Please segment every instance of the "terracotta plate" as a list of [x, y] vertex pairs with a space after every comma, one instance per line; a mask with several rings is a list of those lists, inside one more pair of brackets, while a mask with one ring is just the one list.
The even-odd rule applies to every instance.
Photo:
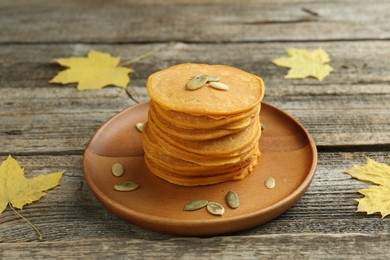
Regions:
[[[274, 218], [285, 211], [300, 199], [309, 186], [313, 178], [317, 161], [317, 154], [316, 147], [311, 137], [301, 124], [282, 111], [263, 102], [260, 116], [265, 128], [260, 141], [261, 156], [257, 165], [252, 173], [242, 181], [232, 181], [215, 185], [196, 187], [184, 187], [172, 184], [153, 175], [147, 168], [144, 162], [141, 135], [135, 128], [136, 122], [146, 122], [149, 105], [149, 101], [128, 108], [107, 121], [94, 135], [86, 148], [83, 160], [83, 169], [86, 180], [94, 194], [104, 205], [110, 211], [133, 224], [153, 230], [167, 233], [183, 235], [214, 235], [248, 229], [264, 223]], [[223, 216], [214, 216], [208, 213], [205, 208], [197, 211], [183, 211], [183, 207], [187, 202], [196, 199], [204, 199], [217, 202], [225, 206], [225, 212]], [[114, 184], [131, 179], [142, 186], [136, 190], [131, 192], [118, 192], [113, 189]], [[225, 202], [225, 194], [230, 190], [238, 192], [241, 204], [237, 209], [230, 209]], [[125, 174], [120, 177], [112, 176], [111, 167], [117, 161], [125, 166]], [[265, 188], [264, 182], [269, 177], [276, 179], [276, 187], [272, 189]]]

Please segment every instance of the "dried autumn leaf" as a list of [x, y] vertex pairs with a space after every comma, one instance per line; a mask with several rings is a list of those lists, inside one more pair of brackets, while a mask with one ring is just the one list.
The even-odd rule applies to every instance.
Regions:
[[360, 199], [356, 199], [358, 202], [358, 212], [367, 212], [367, 214], [381, 213], [382, 218], [390, 214], [390, 166], [382, 163], [377, 162], [367, 157], [367, 164], [362, 166], [354, 166], [350, 169], [345, 172], [348, 174], [362, 181], [370, 183], [377, 184], [377, 186], [372, 186], [368, 188], [359, 190], [357, 191], [366, 197]]
[[23, 206], [38, 200], [42, 197], [46, 195], [43, 191], [50, 189], [58, 185], [59, 181], [62, 176], [63, 172], [57, 172], [28, 179], [24, 175], [24, 170], [19, 165], [17, 161], [10, 156], [6, 160], [1, 163], [0, 168], [0, 215], [5, 210], [8, 204], [9, 204], [16, 208], [22, 209]]
[[272, 60], [273, 63], [279, 66], [291, 68], [285, 78], [290, 79], [296, 78], [300, 79], [312, 76], [322, 81], [333, 69], [330, 65], [326, 64], [330, 61], [329, 55], [321, 48], [311, 51], [304, 49], [289, 48], [287, 50], [289, 57], [283, 57]]
[[74, 83], [78, 83], [77, 89], [79, 90], [100, 89], [109, 85], [113, 85], [125, 88], [130, 83], [129, 73], [133, 72], [133, 69], [118, 66], [120, 61], [120, 57], [113, 57], [109, 54], [96, 51], [89, 51], [87, 58], [82, 57], [61, 58], [54, 60], [61, 65], [69, 68], [57, 74], [54, 78], [50, 80], [50, 83], [60, 83], [65, 84]]

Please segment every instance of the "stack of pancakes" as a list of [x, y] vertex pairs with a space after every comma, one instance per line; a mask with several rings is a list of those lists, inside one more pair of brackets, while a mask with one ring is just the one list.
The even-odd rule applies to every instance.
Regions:
[[[151, 98], [148, 121], [144, 126], [142, 135], [146, 164], [152, 173], [172, 183], [187, 186], [207, 185], [226, 181], [242, 179], [252, 171], [260, 154], [259, 149], [259, 140], [261, 133], [259, 115], [261, 103], [264, 93], [264, 84], [260, 78], [236, 68], [220, 65], [192, 64], [181, 64], [155, 73], [148, 78], [147, 89]], [[229, 86], [229, 90], [221, 90], [213, 88], [206, 85], [196, 90], [187, 90], [186, 85], [192, 77], [201, 74], [211, 74], [220, 78], [220, 82]]]

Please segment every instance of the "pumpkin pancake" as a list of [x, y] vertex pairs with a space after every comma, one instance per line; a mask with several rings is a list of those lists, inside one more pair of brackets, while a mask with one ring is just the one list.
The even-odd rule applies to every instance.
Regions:
[[253, 167], [257, 164], [257, 156], [254, 156], [253, 160], [251, 160], [251, 164], [244, 168], [222, 174], [218, 174], [205, 176], [184, 176], [178, 175], [167, 170], [162, 168], [152, 160], [150, 160], [146, 155], [145, 160], [148, 167], [155, 175], [160, 177], [172, 183], [184, 186], [190, 186], [207, 185], [214, 184], [231, 180], [240, 180], [247, 176], [251, 172], [253, 171]]
[[227, 164], [219, 166], [205, 166], [194, 163], [177, 158], [172, 157], [168, 155], [157, 153], [159, 152], [147, 143], [148, 148], [145, 154], [162, 168], [177, 174], [185, 176], [207, 176], [211, 174], [221, 174], [246, 167], [248, 164], [250, 159], [255, 155], [257, 155], [257, 152], [250, 154], [244, 158], [245, 160], [237, 164]]
[[[250, 110], [261, 103], [264, 93], [264, 83], [260, 78], [249, 73], [233, 67], [221, 65], [193, 64], [189, 63], [187, 64], [180, 64], [152, 74], [147, 81], [147, 90], [152, 100], [167, 109], [197, 115], [222, 115], [235, 114]], [[187, 83], [193, 76], [199, 74], [211, 74], [220, 77], [220, 82], [229, 86], [229, 90], [225, 91], [217, 90], [210, 87], [203, 87], [195, 91], [189, 90], [185, 87]]]
[[146, 151], [146, 144], [153, 146], [157, 146], [156, 148], [160, 153], [169, 155], [173, 157], [178, 158], [201, 165], [208, 166], [219, 166], [227, 164], [236, 164], [243, 160], [249, 154], [253, 154], [258, 151], [258, 146], [256, 142], [249, 145], [242, 150], [238, 153], [234, 155], [230, 154], [224, 157], [215, 157], [211, 156], [201, 155], [183, 150], [168, 143], [163, 140], [157, 135], [152, 133], [149, 127], [149, 123], [145, 123], [142, 133], [142, 137], [144, 145], [144, 150]]
[[244, 127], [248, 127], [254, 120], [257, 116], [258, 118], [258, 113], [254, 113], [256, 114], [252, 114], [251, 116], [238, 121], [235, 121], [231, 123], [224, 125], [220, 127], [219, 128], [219, 129], [232, 130], [243, 129]]
[[245, 123], [240, 125], [226, 129], [224, 128], [206, 129], [194, 129], [182, 128], [175, 125], [165, 120], [161, 117], [156, 114], [154, 109], [152, 107], [149, 112], [149, 117], [156, 125], [160, 130], [166, 134], [170, 135], [187, 140], [197, 140], [202, 141], [206, 140], [213, 139], [236, 133], [242, 130], [243, 128], [248, 126], [254, 119], [254, 117], [248, 118]]
[[246, 121], [249, 116], [259, 114], [260, 110], [260, 106], [257, 106], [247, 111], [238, 114], [230, 115], [226, 115], [216, 118], [206, 115], [199, 115], [195, 116], [190, 114], [166, 109], [152, 101], [150, 105], [151, 109], [155, 109], [155, 113], [159, 114], [163, 119], [171, 123], [183, 128], [196, 129], [210, 129], [218, 127], [219, 128], [229, 128], [229, 124], [234, 124], [241, 120]]
[[151, 123], [149, 126], [152, 132], [155, 133], [162, 139], [166, 142], [176, 146], [186, 151], [204, 155], [220, 156], [233, 155], [248, 145], [257, 142], [260, 136], [261, 132], [258, 119], [249, 126], [243, 130], [237, 133], [224, 136], [219, 138], [208, 140], [201, 141], [193, 140], [186, 140], [181, 138], [175, 137], [169, 134], [164, 134], [154, 122], [150, 119]]
[[150, 132], [149, 133], [149, 139], [161, 146], [160, 150], [166, 153], [170, 154], [175, 157], [182, 157], [199, 164], [203, 164], [207, 165], [206, 162], [213, 162], [215, 166], [216, 162], [220, 162], [217, 164], [222, 164], [231, 162], [233, 160], [242, 159], [243, 155], [244, 155], [252, 150], [258, 142], [260, 135], [254, 137], [252, 141], [248, 142], [248, 144], [240, 149], [233, 153], [215, 154], [208, 155], [194, 152], [183, 149], [176, 143], [167, 140], [166, 136], [162, 136], [161, 132], [157, 131], [148, 124], [147, 126], [146, 133]]
[[179, 174], [186, 175], [209, 175], [211, 171], [212, 173], [217, 174], [238, 169], [242, 168], [248, 164], [247, 160], [254, 155], [258, 153], [258, 144], [249, 152], [243, 155], [240, 163], [234, 163], [209, 166], [202, 165], [186, 160], [182, 158], [175, 157], [160, 150], [157, 144], [145, 140], [144, 147], [145, 154], [163, 168]]
[[150, 106], [148, 114], [148, 122], [144, 124], [142, 132], [142, 140], [145, 153], [145, 162], [152, 173], [172, 183], [186, 186], [209, 185], [226, 181], [242, 179], [252, 171], [260, 155], [259, 142], [261, 131], [259, 114], [261, 107], [261, 101], [264, 95], [264, 85], [262, 79], [256, 76], [232, 67], [220, 65], [192, 64], [181, 64], [152, 74], [147, 80], [147, 90], [151, 98]]

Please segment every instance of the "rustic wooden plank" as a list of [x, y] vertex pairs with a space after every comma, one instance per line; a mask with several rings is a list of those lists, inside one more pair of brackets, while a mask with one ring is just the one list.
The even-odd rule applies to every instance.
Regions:
[[[28, 91], [20, 91], [13, 93], [11, 88], [2, 88], [3, 97], [11, 92], [11, 99], [2, 103], [6, 106], [0, 111], [0, 137], [2, 149], [1, 154], [12, 153], [18, 154], [25, 153], [50, 153], [50, 152], [71, 154], [75, 152], [80, 154], [95, 131], [108, 119], [125, 108], [135, 104], [133, 100], [129, 98], [123, 89], [108, 89], [94, 92], [91, 98], [91, 92], [78, 92], [73, 88], [62, 88], [60, 94], [56, 88], [47, 87], [34, 89], [28, 88]], [[333, 96], [325, 95], [313, 97], [291, 96], [266, 96], [265, 101], [283, 109], [295, 117], [306, 127], [313, 137], [317, 145], [322, 147], [374, 145], [388, 147], [390, 139], [390, 109], [389, 105], [390, 94], [385, 95], [375, 95]], [[144, 87], [134, 87], [133, 96], [142, 101], [148, 99]]]
[[[354, 42], [284, 43], [223, 44], [187, 44], [183, 43], [159, 44], [87, 45], [83, 44], [33, 45], [24, 44], [16, 45], [0, 45], [0, 54], [4, 61], [0, 65], [0, 86], [24, 87], [31, 86], [37, 87], [48, 85], [48, 80], [54, 76], [62, 68], [52, 62], [56, 57], [85, 56], [88, 51], [93, 49], [110, 53], [115, 56], [120, 56], [124, 61], [132, 59], [151, 51], [156, 51], [154, 55], [132, 65], [136, 72], [131, 75], [136, 85], [144, 86], [145, 80], [151, 73], [175, 64], [188, 62], [232, 65], [263, 77], [266, 83], [268, 95], [292, 94], [293, 91], [302, 94], [311, 94], [324, 93], [328, 95], [366, 93], [374, 93], [381, 94], [389, 89], [385, 87], [390, 80], [387, 68], [390, 64], [390, 60], [383, 58], [390, 56], [390, 43], [386, 41], [360, 41]], [[278, 67], [269, 61], [282, 56], [287, 56], [285, 49], [290, 47], [313, 49], [322, 47], [330, 54], [331, 60], [330, 65], [336, 70], [322, 82], [315, 79], [293, 80], [284, 80], [287, 69]]]
[[[134, 86], [144, 86], [146, 79], [151, 73], [175, 64], [188, 62], [232, 65], [263, 77], [267, 87], [267, 95], [291, 95], [296, 93], [300, 95], [308, 95], [325, 94], [329, 95], [350, 94], [377, 94], [390, 93], [386, 86], [390, 81], [390, 76], [387, 69], [390, 64], [390, 60], [383, 57], [390, 57], [390, 43], [386, 41], [360, 41], [356, 42], [270, 43], [235, 44], [187, 44], [183, 43], [161, 44], [136, 44], [102, 45], [69, 44], [47, 45], [43, 44], [31, 45], [26, 44], [14, 45], [0, 45], [0, 54], [3, 60], [0, 66], [0, 87], [32, 87], [49, 86], [48, 81], [62, 69], [52, 61], [58, 57], [85, 56], [89, 50], [93, 49], [110, 53], [115, 56], [120, 56], [122, 60], [127, 61], [151, 51], [155, 51], [154, 55], [131, 65], [136, 70], [131, 76]], [[277, 67], [270, 60], [283, 56], [287, 56], [285, 49], [291, 47], [313, 49], [322, 47], [330, 54], [331, 60], [330, 65], [336, 70], [321, 82], [312, 78], [301, 80], [288, 80], [284, 79], [288, 69]]]
[[0, 153], [39, 153], [76, 151], [80, 154], [94, 131], [109, 118], [127, 107], [135, 104], [134, 100], [130, 99], [123, 88], [111, 88], [95, 91], [78, 92], [74, 86], [64, 86], [47, 83], [62, 67], [51, 63], [54, 58], [84, 55], [91, 49], [106, 51], [128, 60], [153, 50], [158, 51], [155, 55], [132, 65], [136, 72], [131, 75], [132, 81], [129, 89], [137, 100], [149, 99], [144, 88], [147, 76], [156, 71], [178, 63], [188, 62], [229, 64], [262, 76], [266, 83], [266, 95], [264, 100], [286, 111], [298, 119], [312, 134], [317, 144], [322, 147], [365, 146], [374, 144], [378, 147], [390, 147], [390, 89], [388, 85], [390, 78], [387, 68], [390, 64], [388, 59], [381, 59], [389, 56], [390, 42], [374, 41], [373, 42], [295, 43], [294, 47], [315, 48], [321, 46], [329, 52], [332, 58], [331, 64], [336, 70], [322, 82], [313, 79], [295, 80], [287, 80], [283, 78], [287, 70], [274, 65], [269, 61], [273, 58], [285, 55], [285, 48], [291, 47], [291, 43], [255, 44], [202, 44], [112, 45], [34, 45], [0, 46], [0, 54], [6, 62], [0, 64], [0, 136], [2, 144]]
[[173, 259], [273, 259], [327, 259], [387, 259], [390, 252], [388, 245], [390, 241], [389, 236], [382, 234], [375, 235], [355, 234], [294, 234], [292, 235], [263, 235], [244, 237], [220, 237], [200, 239], [196, 238], [178, 238], [155, 241], [143, 239], [88, 239], [68, 241], [61, 241], [42, 243], [34, 243], [0, 244], [0, 256], [5, 259], [31, 258], [35, 259], [60, 258], [78, 258], [99, 259], [103, 258], [128, 259], [152, 259], [156, 258]]
[[326, 1], [271, 1], [267, 0], [259, 1], [215, 1], [205, 0], [196, 2], [187, 0], [157, 1], [134, 1], [130, 0], [117, 2], [97, 1], [72, 1], [18, 0], [3, 0], [0, 4], [0, 43], [47, 42], [57, 43], [68, 42], [107, 42], [111, 43], [184, 41], [189, 42], [253, 42], [276, 41], [296, 41], [382, 39], [390, 39], [390, 21], [387, 12], [390, 7], [390, 2], [376, 0], [368, 1], [338, 0]]
[[[239, 232], [233, 235], [236, 243], [245, 237], [268, 235], [280, 235], [278, 243], [283, 243], [286, 234], [313, 234], [313, 238], [321, 234], [364, 234], [370, 236], [390, 234], [390, 218], [381, 219], [379, 215], [368, 216], [363, 213], [356, 213], [356, 203], [354, 199], [361, 197], [355, 190], [369, 186], [352, 178], [343, 172], [356, 164], [361, 165], [365, 163], [365, 157], [367, 156], [384, 163], [390, 164], [389, 152], [357, 153], [320, 153], [317, 170], [313, 181], [309, 189], [299, 202], [289, 210], [274, 220], [251, 230]], [[25, 206], [20, 212], [37, 226], [44, 234], [46, 241], [79, 241], [85, 239], [103, 238], [108, 239], [115, 238], [123, 241], [136, 240], [160, 241], [173, 238], [172, 236], [142, 229], [119, 219], [104, 208], [93, 196], [83, 178], [81, 166], [81, 156], [77, 155], [67, 156], [38, 155], [34, 156], [14, 156], [25, 169], [25, 176], [30, 177], [62, 170], [66, 171], [58, 187], [48, 192], [46, 196], [36, 203]], [[37, 240], [35, 232], [9, 208], [1, 214], [0, 223], [2, 231], [0, 235], [0, 246], [5, 243], [22, 242], [31, 242]], [[4, 160], [7, 156], [0, 156], [0, 161]], [[95, 245], [99, 245], [99, 241], [95, 241]]]
[[[78, 92], [73, 88], [64, 88], [60, 90], [53, 88], [37, 88], [24, 90], [20, 88], [10, 96], [4, 92], [3, 97], [5, 106], [0, 113], [0, 136], [2, 153], [47, 153], [52, 152], [72, 154], [81, 154], [93, 133], [108, 119], [125, 108], [135, 104], [133, 100], [129, 98], [124, 89], [113, 88], [102, 91], [98, 91], [93, 94], [93, 98], [90, 98], [92, 92]], [[7, 89], [11, 93], [12, 89]]]

